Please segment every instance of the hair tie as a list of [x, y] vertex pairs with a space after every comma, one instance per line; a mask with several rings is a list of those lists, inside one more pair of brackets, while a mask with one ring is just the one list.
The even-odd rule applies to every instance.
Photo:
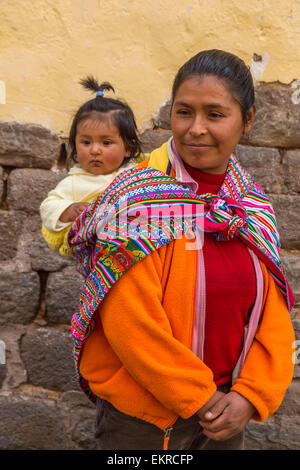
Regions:
[[103, 97], [104, 95], [103, 91], [97, 91], [96, 96], [96, 97], [101, 96]]

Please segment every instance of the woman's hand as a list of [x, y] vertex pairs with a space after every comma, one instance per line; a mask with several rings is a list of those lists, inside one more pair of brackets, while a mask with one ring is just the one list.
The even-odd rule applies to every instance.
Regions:
[[232, 391], [227, 394], [223, 394], [204, 414], [204, 419], [200, 416], [200, 423], [203, 428], [204, 434], [209, 438], [216, 440], [225, 440], [230, 438], [242, 431], [246, 426], [248, 422], [255, 412], [255, 407], [244, 397], [236, 392]]
[[218, 391], [216, 391], [212, 397], [199, 409], [197, 413], [200, 419], [201, 420], [205, 421], [206, 420], [205, 417], [206, 413], [213, 407], [214, 407], [219, 400], [225, 396], [225, 393]]
[[90, 203], [84, 202], [77, 202], [79, 203], [74, 203], [69, 206], [61, 215], [58, 219], [62, 222], [73, 222], [84, 210], [89, 204]]

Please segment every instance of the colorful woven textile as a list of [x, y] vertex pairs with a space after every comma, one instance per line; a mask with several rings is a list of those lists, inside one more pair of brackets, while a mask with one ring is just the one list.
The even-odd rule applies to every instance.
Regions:
[[274, 212], [267, 197], [262, 190], [232, 156], [229, 162], [226, 176], [218, 195], [208, 194], [198, 196], [181, 183], [153, 168], [135, 169], [125, 171], [113, 181], [103, 195], [98, 197], [74, 223], [69, 233], [69, 243], [77, 262], [78, 269], [86, 279], [81, 294], [78, 308], [72, 318], [71, 328], [74, 345], [74, 357], [81, 387], [91, 400], [95, 399], [85, 380], [80, 376], [78, 367], [80, 352], [83, 344], [94, 324], [93, 316], [110, 287], [132, 266], [149, 254], [170, 242], [185, 235], [192, 239], [196, 231], [214, 232], [219, 243], [237, 236], [242, 240], [263, 260], [286, 297], [289, 309], [293, 302], [293, 296], [284, 276], [280, 262], [279, 241]]

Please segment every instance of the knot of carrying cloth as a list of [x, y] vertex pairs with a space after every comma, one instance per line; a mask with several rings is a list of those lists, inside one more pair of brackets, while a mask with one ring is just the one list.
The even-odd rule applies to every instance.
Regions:
[[240, 234], [241, 230], [248, 230], [248, 215], [246, 209], [238, 202], [226, 195], [218, 196], [208, 194], [203, 196], [206, 201], [204, 212], [204, 230], [210, 232], [216, 232], [216, 238], [219, 240], [230, 240]]

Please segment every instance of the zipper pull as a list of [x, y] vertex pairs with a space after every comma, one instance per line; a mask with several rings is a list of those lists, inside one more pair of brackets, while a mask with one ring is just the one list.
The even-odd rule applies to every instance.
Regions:
[[172, 428], [174, 427], [171, 426], [167, 427], [164, 431], [164, 435], [163, 450], [168, 450], [168, 445], [170, 437], [171, 431], [174, 429]]

